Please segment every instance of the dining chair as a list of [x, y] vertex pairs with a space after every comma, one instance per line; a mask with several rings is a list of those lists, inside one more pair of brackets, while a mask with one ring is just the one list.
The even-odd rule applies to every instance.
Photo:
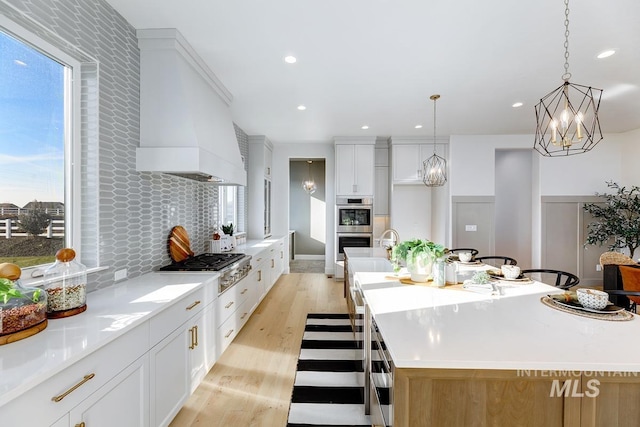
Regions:
[[476, 249], [470, 248], [456, 248], [454, 249], [449, 249], [448, 252], [450, 254], [456, 254], [462, 252], [471, 252], [472, 259], [474, 259], [474, 257], [480, 252]]
[[640, 269], [625, 265], [619, 265], [618, 267], [622, 281], [622, 292], [616, 292], [617, 294], [626, 296], [628, 300], [628, 305], [635, 313], [637, 304], [640, 304]]
[[517, 261], [513, 258], [506, 256], [481, 256], [479, 257], [475, 257], [475, 261], [480, 261], [484, 263], [498, 268], [504, 265], [517, 265]]
[[637, 265], [635, 261], [630, 257], [626, 255], [619, 252], [609, 251], [602, 254], [599, 259], [599, 262], [601, 266], [612, 264], [619, 265]]
[[635, 313], [637, 312], [637, 305], [636, 301], [640, 300], [640, 291], [613, 290], [603, 290], [610, 295], [618, 296], [622, 296], [626, 297], [626, 303], [620, 303], [619, 299], [617, 305], [623, 306], [622, 308]]
[[535, 275], [536, 277], [540, 277], [539, 281], [546, 283], [564, 290], [567, 290], [579, 284], [580, 280], [575, 274], [559, 270], [549, 269], [526, 269], [521, 271], [522, 274], [527, 275]]

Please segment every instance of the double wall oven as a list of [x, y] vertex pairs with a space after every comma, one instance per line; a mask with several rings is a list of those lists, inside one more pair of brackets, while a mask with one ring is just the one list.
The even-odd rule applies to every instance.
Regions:
[[336, 245], [336, 257], [337, 261], [344, 261], [344, 247], [373, 247], [373, 198], [359, 198], [337, 197], [336, 202], [336, 230], [337, 234]]

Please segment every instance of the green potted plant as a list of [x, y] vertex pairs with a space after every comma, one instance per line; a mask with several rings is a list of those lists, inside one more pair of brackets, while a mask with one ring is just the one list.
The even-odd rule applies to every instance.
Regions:
[[612, 181], [607, 182], [608, 187], [617, 190], [614, 194], [595, 194], [602, 198], [604, 202], [584, 204], [584, 210], [592, 215], [595, 220], [588, 225], [588, 233], [585, 244], [601, 246], [607, 244], [610, 250], [627, 248], [632, 259], [635, 251], [640, 245], [640, 187], [634, 185], [630, 189], [623, 187]]
[[392, 249], [391, 261], [392, 261], [396, 270], [399, 270], [401, 263], [404, 263], [411, 274], [411, 280], [417, 282], [427, 282], [431, 276], [433, 264], [437, 258], [442, 257], [446, 251], [444, 246], [425, 239], [413, 239], [400, 242]]
[[221, 228], [225, 235], [233, 236], [234, 228], [233, 224], [231, 223], [228, 225], [222, 225]]

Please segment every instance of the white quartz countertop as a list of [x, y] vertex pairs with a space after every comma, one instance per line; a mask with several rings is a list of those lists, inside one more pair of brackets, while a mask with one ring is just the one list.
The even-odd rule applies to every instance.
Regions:
[[599, 371], [640, 372], [640, 343], [633, 339], [627, 340], [623, 347], [621, 337], [640, 336], [640, 319], [636, 316], [631, 321], [611, 321], [592, 319], [556, 310], [543, 304], [540, 300], [543, 295], [564, 292], [559, 289], [539, 282], [505, 285], [504, 295], [463, 289], [459, 286], [438, 287], [426, 285], [406, 285], [384, 272], [356, 272], [354, 278], [360, 288], [396, 366], [400, 368], [488, 369]]
[[353, 258], [387, 258], [387, 251], [385, 248], [375, 247], [370, 248], [360, 247], [345, 247], [344, 252], [350, 261]]
[[108, 288], [87, 294], [87, 310], [80, 314], [60, 319], [49, 319], [47, 328], [37, 334], [22, 340], [0, 346], [0, 407], [12, 399], [39, 384], [112, 341], [134, 327], [141, 324], [171, 305], [170, 303], [196, 290], [201, 286], [210, 286], [215, 299], [217, 295], [217, 273], [152, 272], [114, 285]]
[[231, 252], [238, 253], [243, 253], [250, 256], [254, 257], [262, 251], [270, 247], [284, 236], [280, 237], [275, 237], [267, 238], [263, 240], [247, 240], [245, 244], [239, 245]]

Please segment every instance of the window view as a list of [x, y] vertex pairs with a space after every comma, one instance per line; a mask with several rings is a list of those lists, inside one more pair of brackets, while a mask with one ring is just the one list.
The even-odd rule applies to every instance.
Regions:
[[65, 97], [68, 86], [65, 82], [68, 68], [24, 43], [1, 31], [0, 32], [0, 178], [2, 182], [0, 188], [0, 262], [11, 262], [23, 267], [45, 264], [54, 261], [56, 251], [64, 246], [65, 238]]
[[219, 186], [219, 207], [220, 229], [223, 226], [227, 227], [232, 225], [234, 234], [238, 229], [238, 225], [237, 186]]

